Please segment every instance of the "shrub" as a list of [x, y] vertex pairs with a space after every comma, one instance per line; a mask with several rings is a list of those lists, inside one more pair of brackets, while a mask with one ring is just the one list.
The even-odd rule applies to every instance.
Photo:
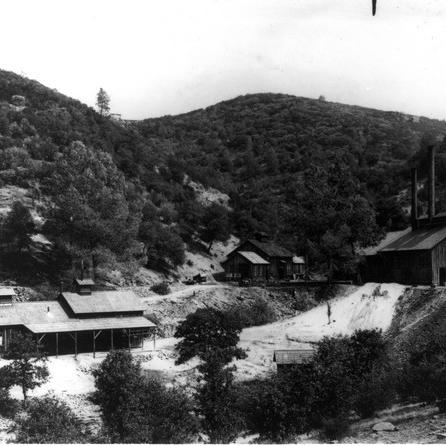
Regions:
[[228, 363], [234, 357], [239, 358], [243, 357], [243, 351], [236, 346], [239, 340], [239, 335], [242, 328], [240, 321], [231, 314], [219, 311], [214, 309], [207, 308], [205, 309], [199, 309], [195, 312], [188, 315], [184, 321], [178, 326], [174, 336], [177, 338], [183, 338], [176, 346], [179, 356], [177, 360], [178, 364], [184, 363], [195, 356], [202, 358], [211, 350], [218, 349], [226, 356]]
[[228, 311], [228, 314], [233, 318], [239, 321], [240, 325], [244, 328], [247, 327], [263, 325], [276, 321], [277, 317], [275, 310], [266, 300], [261, 297], [257, 297], [252, 306], [241, 306]]
[[40, 386], [48, 380], [49, 372], [46, 363], [46, 357], [36, 349], [36, 342], [30, 334], [24, 334], [20, 332], [15, 332], [9, 343], [8, 350], [3, 357], [6, 359], [12, 359], [12, 362], [4, 367], [5, 371], [11, 385], [17, 385], [21, 387], [24, 399], [26, 403], [28, 391]]
[[65, 403], [51, 396], [48, 396], [41, 399], [31, 399], [25, 415], [17, 418], [15, 422], [16, 440], [19, 443], [52, 443], [56, 444], [65, 443], [91, 443], [92, 439], [91, 434]]
[[197, 420], [192, 414], [192, 406], [190, 400], [181, 390], [175, 389], [166, 390], [158, 381], [144, 379], [141, 375], [140, 365], [127, 351], [115, 351], [108, 354], [106, 358], [93, 373], [97, 390], [93, 396], [93, 401], [101, 407], [104, 426], [109, 437], [113, 442], [148, 443], [182, 443], [194, 441], [197, 431]]
[[362, 418], [371, 417], [378, 411], [390, 406], [395, 399], [396, 395], [394, 377], [391, 371], [386, 367], [375, 367], [369, 374], [365, 375], [358, 387], [354, 404], [354, 409]]
[[171, 291], [169, 286], [168, 283], [164, 282], [159, 282], [161, 283], [154, 284], [150, 289], [154, 292], [160, 295], [166, 295], [170, 293]]
[[329, 440], [341, 440], [348, 432], [350, 427], [350, 423], [347, 415], [342, 413], [334, 417], [326, 418], [322, 419], [322, 436]]
[[207, 352], [203, 357], [204, 361], [198, 368], [202, 376], [202, 383], [197, 392], [197, 397], [199, 412], [202, 416], [202, 427], [210, 439], [210, 443], [229, 443], [235, 440], [237, 436], [244, 426], [243, 420], [235, 410], [236, 402], [236, 395], [234, 391], [233, 378], [233, 372], [236, 368], [224, 366], [231, 359], [229, 355], [221, 349], [216, 348]]

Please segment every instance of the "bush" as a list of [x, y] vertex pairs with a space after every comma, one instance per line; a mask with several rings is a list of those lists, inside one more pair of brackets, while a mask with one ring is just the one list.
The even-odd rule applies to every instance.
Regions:
[[65, 403], [51, 396], [48, 396], [41, 399], [31, 399], [25, 415], [17, 418], [15, 422], [16, 440], [19, 443], [52, 443], [56, 444], [65, 443], [91, 443], [92, 439], [91, 434]]
[[267, 324], [277, 320], [277, 316], [274, 309], [266, 300], [261, 297], [257, 297], [252, 306], [241, 306], [228, 311], [228, 314], [233, 318], [239, 321], [240, 325], [244, 328], [253, 326], [257, 326]]
[[0, 415], [9, 418], [13, 418], [19, 409], [19, 405], [18, 401], [11, 398], [9, 394], [9, 390], [4, 388], [0, 388]]
[[341, 440], [348, 432], [350, 427], [350, 423], [347, 414], [341, 414], [334, 417], [326, 418], [322, 419], [322, 435], [325, 439], [332, 440]]
[[371, 417], [378, 411], [390, 406], [396, 398], [396, 393], [394, 377], [392, 372], [386, 367], [377, 367], [364, 377], [357, 390], [357, 395], [355, 399], [354, 406], [355, 411], [363, 418]]
[[170, 293], [171, 291], [169, 286], [168, 283], [164, 282], [160, 282], [160, 283], [155, 284], [150, 288], [151, 290], [152, 291], [160, 295], [166, 295]]
[[175, 389], [166, 390], [158, 381], [144, 379], [141, 375], [141, 366], [127, 351], [115, 351], [108, 354], [97, 370], [93, 372], [97, 389], [92, 399], [101, 409], [105, 429], [112, 442], [135, 443], [182, 443], [194, 441], [197, 430], [197, 420], [192, 414], [192, 406], [190, 400], [181, 390]]

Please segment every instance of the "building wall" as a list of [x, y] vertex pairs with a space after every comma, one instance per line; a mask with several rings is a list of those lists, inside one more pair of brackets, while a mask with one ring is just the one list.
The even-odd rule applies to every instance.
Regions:
[[253, 265], [242, 256], [236, 253], [232, 254], [223, 266], [225, 270], [227, 280], [240, 280], [246, 278], [254, 280], [265, 280], [267, 276], [268, 270], [268, 265]]
[[364, 275], [364, 280], [368, 281], [385, 282], [393, 282], [410, 285], [429, 285], [433, 283], [432, 252], [429, 250], [419, 251], [402, 251], [382, 252], [372, 256], [367, 256], [366, 261], [366, 271]]
[[[271, 278], [280, 278], [284, 278], [288, 276], [292, 276], [293, 272], [293, 265], [291, 257], [270, 257], [268, 256], [254, 245], [248, 241], [244, 241], [237, 249], [237, 251], [250, 251], [254, 252], [264, 259], [271, 263], [268, 266], [268, 273]], [[284, 276], [280, 277], [280, 272], [283, 265], [284, 271]], [[286, 265], [280, 264], [283, 259], [286, 263]]]
[[440, 283], [440, 268], [446, 268], [446, 240], [434, 247], [431, 253], [432, 257], [432, 280], [433, 284], [438, 285], [444, 285], [444, 283]]

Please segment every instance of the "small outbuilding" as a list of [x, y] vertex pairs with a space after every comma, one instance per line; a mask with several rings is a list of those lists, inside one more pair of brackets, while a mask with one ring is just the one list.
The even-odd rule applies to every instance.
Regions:
[[244, 280], [246, 279], [254, 281], [283, 280], [289, 280], [303, 277], [305, 269], [305, 262], [303, 258], [297, 256], [288, 250], [271, 241], [262, 241], [250, 239], [243, 242], [235, 249], [227, 255], [227, 259], [221, 264], [225, 270], [227, 280]]
[[286, 371], [292, 368], [301, 366], [305, 366], [311, 363], [314, 357], [315, 353], [315, 349], [291, 349], [287, 350], [274, 350], [273, 361], [276, 363], [278, 372]]

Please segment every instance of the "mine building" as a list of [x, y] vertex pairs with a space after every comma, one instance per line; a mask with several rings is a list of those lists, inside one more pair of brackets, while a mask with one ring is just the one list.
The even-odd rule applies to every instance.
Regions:
[[412, 169], [411, 192], [411, 227], [403, 231], [393, 232], [388, 233], [386, 237], [377, 247], [364, 250], [365, 264], [363, 278], [368, 281], [387, 282], [393, 282], [410, 285], [446, 285], [446, 213], [435, 213], [435, 146], [430, 146], [429, 151], [428, 192], [428, 204], [427, 215], [418, 216], [418, 187], [417, 168]]
[[304, 367], [312, 362], [315, 354], [315, 349], [310, 348], [306, 349], [297, 349], [279, 350], [275, 350], [273, 356], [273, 362], [275, 362], [277, 366], [277, 370], [279, 373], [284, 372], [297, 367]]
[[227, 259], [221, 264], [225, 270], [226, 279], [231, 281], [248, 280], [257, 281], [280, 280], [286, 280], [297, 279], [303, 277], [305, 270], [305, 262], [303, 258], [296, 255], [284, 248], [271, 241], [262, 241], [250, 239], [243, 242], [235, 249], [227, 255]]
[[8, 289], [0, 290], [0, 352], [8, 351], [8, 343], [16, 330], [33, 334], [40, 349], [48, 355], [71, 354], [76, 355], [81, 352], [92, 352], [94, 356], [97, 351], [106, 351], [117, 348], [129, 349], [143, 346], [145, 337], [154, 336], [156, 326], [143, 315], [145, 308], [141, 301], [132, 291], [114, 290], [96, 290], [94, 282], [90, 279], [75, 281], [73, 290], [69, 292], [61, 292], [57, 300], [19, 302], [14, 297], [13, 290]]

